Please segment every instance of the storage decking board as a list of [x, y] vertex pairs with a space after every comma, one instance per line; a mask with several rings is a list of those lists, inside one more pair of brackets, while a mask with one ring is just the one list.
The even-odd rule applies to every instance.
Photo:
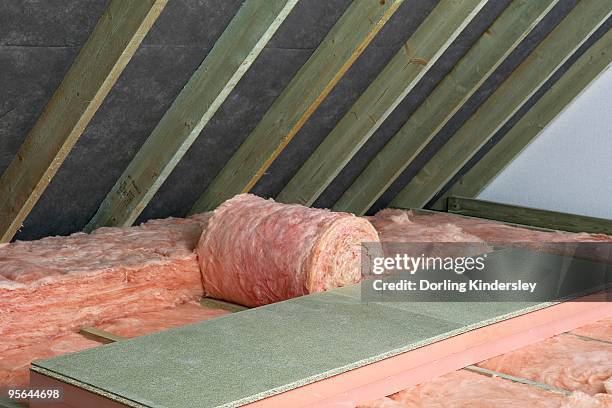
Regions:
[[359, 286], [352, 286], [329, 292], [315, 294], [225, 316], [219, 318], [51, 359], [33, 363], [35, 371], [135, 407], [221, 406], [228, 407], [249, 403], [357, 368], [470, 330], [545, 307], [550, 303], [442, 303], [361, 303]]

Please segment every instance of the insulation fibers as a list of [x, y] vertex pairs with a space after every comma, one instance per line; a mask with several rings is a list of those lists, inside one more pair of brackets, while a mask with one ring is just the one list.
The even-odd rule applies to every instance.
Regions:
[[[102, 344], [77, 333], [70, 332], [50, 337], [45, 341], [36, 344], [4, 351], [0, 356], [0, 396], [8, 389], [22, 389], [27, 387], [29, 383], [29, 373], [30, 363], [34, 360], [53, 357], [98, 346]], [[229, 313], [221, 309], [204, 308], [194, 301], [170, 308], [147, 312], [142, 312], [119, 318], [106, 321], [96, 327], [116, 335], [126, 337], [135, 337], [152, 333], [163, 330], [211, 319]]]
[[594, 341], [589, 341], [570, 335], [560, 335], [487, 360], [478, 364], [481, 367], [511, 375], [528, 379], [571, 391], [577, 391], [591, 395], [606, 392], [604, 383], [612, 377], [612, 344]]
[[609, 408], [612, 404], [612, 395], [606, 394], [599, 394], [592, 396], [579, 392], [575, 392], [568, 396], [550, 392], [536, 387], [517, 383], [496, 377], [490, 377], [463, 370], [459, 370], [406, 389], [394, 394], [360, 406], [360, 408], [514, 408], [519, 407], [542, 408]]
[[215, 210], [198, 245], [197, 249], [206, 295], [247, 306], [258, 306], [358, 282], [361, 274], [361, 242], [378, 242], [378, 234], [372, 225], [365, 219], [351, 214], [278, 203], [248, 194], [241, 194], [225, 202]]
[[48, 340], [59, 334], [77, 330], [82, 326], [90, 326], [105, 320], [140, 312], [158, 310], [199, 298], [203, 293], [199, 269], [194, 249], [202, 230], [205, 215], [189, 219], [176, 219], [154, 220], [137, 227], [123, 228], [101, 228], [90, 234], [79, 233], [66, 237], [49, 237], [37, 241], [17, 242], [0, 247], [0, 352]]

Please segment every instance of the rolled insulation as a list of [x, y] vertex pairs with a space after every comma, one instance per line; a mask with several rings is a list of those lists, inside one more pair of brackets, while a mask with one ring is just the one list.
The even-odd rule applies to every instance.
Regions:
[[360, 255], [362, 242], [378, 242], [378, 233], [367, 220], [351, 214], [278, 203], [248, 194], [241, 194], [225, 202], [215, 210], [197, 246], [197, 252], [202, 274], [205, 293], [209, 296], [248, 306], [258, 306], [358, 282], [360, 278]]

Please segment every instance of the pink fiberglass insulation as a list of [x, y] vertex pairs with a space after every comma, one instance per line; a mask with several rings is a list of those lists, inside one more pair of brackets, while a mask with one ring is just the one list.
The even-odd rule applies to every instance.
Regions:
[[415, 214], [411, 211], [407, 211], [391, 209], [387, 209], [381, 211], [372, 217], [368, 217], [378, 232], [382, 242], [482, 242], [480, 238], [466, 232], [459, 227], [449, 222], [424, 222], [423, 218]]
[[[89, 339], [78, 333], [69, 332], [26, 347], [16, 348], [3, 352], [0, 356], [0, 396], [6, 390], [12, 388], [23, 388], [28, 386], [30, 364], [33, 360], [48, 358], [101, 345], [101, 343]], [[195, 302], [189, 302], [172, 308], [148, 312], [136, 313], [132, 315], [111, 320], [98, 325], [97, 327], [113, 334], [125, 337], [135, 337], [152, 333], [163, 330], [211, 319], [229, 313], [225, 310], [206, 308]]]
[[199, 268], [194, 250], [208, 216], [204, 214], [190, 219], [176, 219], [154, 220], [137, 227], [123, 228], [101, 228], [90, 234], [79, 233], [66, 237], [50, 237], [35, 241], [11, 243], [0, 248], [0, 352], [45, 340], [64, 332], [77, 330], [80, 326], [93, 325], [102, 321], [135, 313], [158, 310], [201, 297], [203, 292]]
[[35, 360], [49, 358], [60, 355], [83, 350], [101, 345], [101, 343], [91, 340], [77, 333], [68, 332], [54, 337], [50, 337], [45, 340], [29, 346], [19, 348], [15, 348], [2, 352], [0, 360], [0, 396], [4, 395], [7, 389], [22, 389], [28, 386], [29, 382], [29, 373], [30, 363]]
[[390, 209], [380, 210], [375, 216], [369, 218], [381, 236], [381, 240], [386, 241], [406, 242], [418, 238], [420, 234], [429, 240], [443, 242], [471, 242], [475, 241], [496, 242], [612, 242], [612, 237], [604, 234], [573, 233], [557, 231], [546, 231], [523, 228], [489, 220], [462, 216], [440, 212], [421, 212], [408, 210]]
[[248, 306], [258, 306], [358, 282], [360, 278], [360, 254], [362, 242], [378, 242], [378, 234], [372, 225], [365, 219], [351, 214], [278, 203], [248, 194], [241, 194], [225, 202], [215, 210], [199, 243], [197, 250], [206, 294], [213, 297]]
[[207, 320], [230, 313], [227, 310], [206, 308], [195, 302], [189, 302], [173, 308], [135, 314], [128, 316], [111, 320], [98, 325], [96, 327], [114, 334], [125, 337], [135, 337], [167, 329], [178, 327], [189, 324]]
[[570, 332], [577, 335], [589, 337], [594, 339], [612, 342], [612, 317], [607, 318], [599, 321], [579, 328]]
[[[416, 253], [431, 256], [472, 256], [489, 252], [491, 247], [478, 237], [464, 231], [459, 227], [451, 223], [431, 223], [415, 222], [415, 215], [411, 211], [395, 210], [391, 209], [382, 211], [372, 217], [367, 217], [377, 230], [386, 256], [394, 256], [398, 250], [402, 252], [406, 250], [405, 246], [397, 247], [388, 244], [399, 243], [411, 243], [410, 249]], [[460, 243], [466, 243], [466, 245], [456, 246], [447, 246], [447, 242]]]
[[509, 381], [504, 379], [485, 376], [463, 370], [459, 370], [418, 385], [411, 387], [390, 396], [359, 406], [363, 408], [508, 408], [522, 407], [543, 408], [605, 408], [610, 406], [609, 395], [590, 396], [578, 392], [568, 397], [550, 392], [534, 387]]
[[528, 379], [571, 391], [579, 391], [590, 395], [606, 392], [604, 383], [612, 377], [612, 344], [595, 341], [589, 341], [570, 335], [560, 335], [484, 361], [478, 364], [482, 367], [507, 374]]
[[[369, 218], [378, 231], [382, 242], [430, 242], [429, 246], [424, 247], [423, 253], [444, 256], [464, 256], [487, 252], [486, 248], [472, 243], [479, 242], [490, 244], [504, 244], [526, 248], [532, 251], [539, 251], [562, 255], [567, 255], [592, 261], [612, 263], [612, 236], [600, 234], [576, 233], [538, 230], [514, 226], [494, 221], [438, 212], [429, 212], [393, 209], [386, 209]], [[437, 243], [450, 242], [473, 244], [450, 247]], [[575, 245], [578, 243], [606, 243], [609, 245]]]
[[593, 396], [588, 395], [581, 392], [574, 392], [567, 400], [561, 408], [608, 408], [612, 407], [612, 394], [597, 394]]

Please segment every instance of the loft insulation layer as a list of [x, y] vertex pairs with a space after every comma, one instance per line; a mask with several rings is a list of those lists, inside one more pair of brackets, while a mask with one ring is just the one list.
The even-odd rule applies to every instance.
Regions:
[[581, 327], [572, 331], [571, 333], [576, 335], [589, 337], [590, 338], [603, 341], [606, 341], [612, 344], [612, 317]]
[[528, 406], [534, 408], [560, 408], [567, 400], [566, 396], [552, 393], [533, 387], [498, 378], [494, 378], [459, 370], [434, 379], [372, 402], [360, 405], [359, 408], [419, 408], [428, 407], [433, 408], [466, 407], [483, 408], [488, 407], [511, 408]]
[[35, 344], [24, 347], [11, 349], [3, 352], [0, 358], [0, 396], [4, 396], [7, 389], [23, 389], [28, 386], [29, 380], [29, 373], [30, 363], [34, 360], [53, 357], [102, 345], [100, 343], [89, 339], [77, 333], [68, 332], [39, 342]]
[[204, 214], [190, 219], [176, 219], [154, 220], [137, 227], [123, 228], [101, 228], [90, 234], [79, 233], [66, 237], [50, 237], [35, 241], [11, 243], [0, 247], [0, 352], [40, 342], [64, 332], [75, 331], [82, 326], [91, 326], [106, 320], [136, 313], [162, 309], [200, 297], [203, 293], [199, 268], [194, 250], [208, 215]]
[[[480, 253], [488, 253], [496, 243], [505, 246], [520, 247], [539, 252], [566, 255], [579, 259], [585, 259], [612, 265], [612, 236], [601, 234], [575, 233], [549, 230], [538, 230], [510, 225], [499, 222], [439, 212], [415, 210], [385, 209], [368, 218], [378, 231], [385, 250], [393, 253], [395, 247], [387, 244], [398, 243], [427, 243], [419, 253], [442, 256], [464, 256]], [[447, 245], [447, 243], [470, 243], [457, 246]], [[410, 250], [418, 249], [412, 244]]]
[[361, 275], [361, 243], [366, 242], [378, 242], [378, 234], [372, 225], [365, 219], [351, 214], [278, 203], [248, 194], [241, 194], [225, 202], [215, 210], [199, 243], [197, 250], [205, 291], [208, 296], [247, 306], [258, 306], [359, 282]]
[[477, 236], [464, 231], [461, 227], [449, 222], [430, 222], [434, 219], [421, 217], [411, 211], [395, 210], [384, 210], [371, 217], [367, 217], [375, 227], [379, 234], [381, 241], [386, 242], [481, 242], [482, 240]]
[[481, 367], [511, 375], [528, 379], [571, 391], [580, 391], [590, 395], [606, 392], [604, 383], [612, 380], [612, 344], [596, 341], [585, 340], [571, 335], [560, 335], [525, 347], [477, 364]]
[[427, 211], [391, 209], [385, 209], [368, 218], [377, 229], [382, 241], [393, 242], [431, 241], [446, 242], [544, 242], [612, 242], [612, 237], [604, 234], [574, 233], [558, 231], [545, 231], [519, 227], [494, 221], [439, 212]]
[[545, 408], [608, 408], [612, 402], [612, 395], [602, 394], [591, 396], [581, 393], [575, 393], [569, 396], [553, 393], [533, 386], [517, 383], [504, 379], [485, 376], [460, 370], [431, 380], [369, 403], [359, 405], [358, 408], [450, 408], [513, 408], [518, 407]]
[[[102, 345], [78, 333], [71, 332], [58, 335], [33, 345], [7, 350], [0, 355], [0, 396], [9, 388], [23, 389], [29, 385], [29, 368], [32, 361], [78, 351]], [[167, 329], [207, 320], [227, 314], [226, 310], [203, 307], [195, 302], [190, 302], [170, 308], [148, 312], [142, 312], [104, 322], [96, 327], [116, 335], [126, 337], [134, 337], [148, 334]]]
[[[434, 347], [446, 339], [454, 346], [460, 336], [470, 336], [469, 345], [460, 342], [460, 351], [491, 341], [494, 336], [509, 335], [515, 330], [525, 330], [521, 314], [532, 312], [542, 317], [528, 320], [539, 328], [529, 333], [537, 337], [555, 334], [538, 327], [554, 318], [555, 329], [567, 330], [600, 318], [602, 313], [612, 312], [605, 304], [591, 302], [555, 305], [554, 317], [543, 305], [512, 303], [476, 308], [469, 303], [433, 303], [439, 309], [430, 314], [431, 307], [423, 307], [417, 312], [406, 302], [405, 307], [381, 303], [361, 303], [357, 286], [349, 286], [340, 289], [317, 293], [244, 311], [214, 319], [48, 360], [35, 362], [33, 371], [134, 407], [225, 406], [230, 407], [257, 401], [265, 405], [265, 397], [281, 397], [290, 392], [328, 380], [333, 381], [362, 369], [414, 352], [418, 353], [420, 347]], [[475, 363], [476, 353], [469, 350], [458, 363], [465, 365]], [[489, 330], [488, 324], [501, 321], [509, 323], [504, 330]], [[363, 379], [372, 382], [392, 376], [394, 371], [384, 370], [383, 377], [367, 376]], [[574, 326], [560, 323], [560, 319], [570, 315]], [[436, 352], [421, 354], [425, 365], [428, 358], [435, 358]], [[323, 394], [309, 392], [301, 397], [318, 398]], [[471, 335], [475, 329], [485, 330], [485, 334]], [[449, 371], [457, 369], [456, 362], [446, 367]], [[496, 347], [511, 347], [500, 341]], [[357, 382], [351, 380], [349, 386], [356, 387]], [[294, 403], [279, 406], [301, 406]], [[386, 395], [378, 394], [369, 399]]]
[[221, 309], [215, 309], [203, 307], [198, 303], [194, 302], [189, 302], [176, 307], [155, 311], [138, 313], [128, 316], [115, 319], [100, 324], [96, 327], [119, 336], [130, 338], [148, 334], [167, 329], [183, 326], [189, 324], [203, 321], [222, 316], [228, 314], [228, 311]]

